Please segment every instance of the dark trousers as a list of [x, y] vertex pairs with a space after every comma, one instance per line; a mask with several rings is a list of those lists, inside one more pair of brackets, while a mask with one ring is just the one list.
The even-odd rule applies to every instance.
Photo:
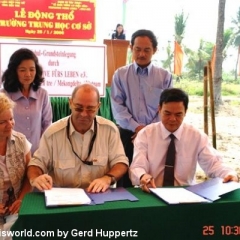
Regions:
[[[134, 134], [135, 133], [129, 130], [125, 129], [119, 127], [120, 135], [121, 139], [125, 152], [125, 153], [129, 160], [129, 164], [131, 164], [133, 156], [133, 147], [134, 147], [132, 142], [132, 138], [131, 138]], [[122, 187], [126, 188], [128, 187], [132, 187], [132, 184], [130, 179], [129, 176], [128, 172], [118, 181], [117, 185], [118, 187]]]

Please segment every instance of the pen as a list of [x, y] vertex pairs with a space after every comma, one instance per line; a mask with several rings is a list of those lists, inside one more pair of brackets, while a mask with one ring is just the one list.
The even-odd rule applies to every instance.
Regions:
[[152, 176], [151, 178], [147, 179], [145, 184], [140, 184], [139, 187], [141, 188], [149, 183], [153, 178]]

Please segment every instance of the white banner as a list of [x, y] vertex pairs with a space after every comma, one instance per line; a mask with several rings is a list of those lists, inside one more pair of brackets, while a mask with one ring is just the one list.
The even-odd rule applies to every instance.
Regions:
[[50, 96], [70, 96], [75, 86], [79, 84], [88, 83], [95, 85], [98, 89], [101, 97], [105, 96], [105, 85], [107, 81], [105, 45], [101, 45], [93, 43], [85, 43], [82, 45], [65, 45], [43, 44], [30, 44], [0, 43], [0, 69], [1, 75], [6, 69], [11, 55], [20, 48], [27, 48], [33, 51], [37, 55], [40, 64], [43, 68], [43, 76], [46, 80], [42, 85], [48, 92]]

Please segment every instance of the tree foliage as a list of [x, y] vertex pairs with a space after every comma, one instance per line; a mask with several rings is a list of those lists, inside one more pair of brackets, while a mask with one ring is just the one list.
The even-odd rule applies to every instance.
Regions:
[[172, 72], [172, 68], [171, 67], [173, 60], [173, 51], [172, 51], [170, 42], [169, 40], [168, 45], [166, 49], [167, 55], [167, 59], [165, 60], [160, 61], [162, 62], [162, 64], [163, 68], [164, 68], [170, 71], [171, 72]]
[[180, 46], [182, 42], [182, 41], [184, 37], [186, 27], [186, 23], [188, 18], [188, 14], [185, 18], [185, 15], [182, 9], [182, 12], [180, 14], [176, 14], [175, 17], [175, 41], [177, 41]]
[[[177, 41], [181, 46], [182, 40], [183, 40], [186, 27], [186, 24], [188, 17], [189, 16], [185, 17], [183, 10], [182, 11], [180, 14], [176, 14], [174, 18], [175, 18], [175, 32], [174, 37], [176, 42]], [[168, 59], [160, 61], [162, 62], [162, 66], [172, 72], [172, 62], [173, 64], [174, 53], [171, 47], [171, 41], [169, 41], [166, 50], [167, 54], [167, 58]]]
[[202, 80], [203, 78], [203, 71], [204, 67], [208, 62], [210, 58], [211, 60], [212, 51], [214, 44], [209, 42], [205, 42], [205, 41], [201, 39], [199, 45], [198, 50], [196, 51], [194, 51], [184, 46], [184, 51], [187, 56], [188, 60], [187, 64], [185, 66], [187, 71], [187, 75], [189, 78]]

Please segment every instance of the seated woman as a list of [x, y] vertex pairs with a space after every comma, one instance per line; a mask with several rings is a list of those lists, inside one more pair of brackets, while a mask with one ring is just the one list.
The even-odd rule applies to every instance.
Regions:
[[122, 24], [117, 24], [115, 31], [112, 35], [112, 39], [120, 39], [125, 40], [126, 38], [124, 31], [123, 26]]
[[[18, 214], [21, 204], [23, 198], [25, 194], [31, 190], [31, 187], [28, 180], [26, 176], [26, 169], [29, 161], [31, 157], [30, 148], [31, 150], [31, 144], [24, 135], [20, 133], [13, 130], [14, 125], [15, 123], [13, 117], [13, 108], [15, 103], [7, 97], [4, 93], [0, 93], [0, 231], [8, 231], [17, 218]], [[2, 239], [11, 239], [9, 236]]]

